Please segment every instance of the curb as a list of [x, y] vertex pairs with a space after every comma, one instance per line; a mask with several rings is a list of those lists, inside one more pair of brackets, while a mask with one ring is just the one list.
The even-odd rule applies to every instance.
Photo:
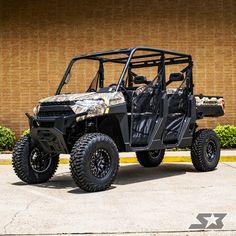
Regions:
[[[163, 160], [164, 163], [175, 162], [192, 162], [190, 156], [165, 156]], [[138, 163], [138, 162], [136, 157], [121, 157], [120, 159], [120, 163]], [[221, 156], [220, 158], [220, 162], [236, 162], [236, 156]]]
[[[164, 163], [175, 162], [191, 162], [191, 157], [189, 156], [165, 156], [163, 161]], [[120, 157], [120, 163], [138, 163], [137, 158], [133, 156], [122, 156], [124, 157]], [[236, 162], [236, 156], [221, 156], [220, 161], [221, 162]], [[1, 159], [0, 157], [0, 165], [11, 165], [12, 163], [11, 158], [5, 159]], [[61, 156], [59, 164], [69, 164], [69, 159]]]

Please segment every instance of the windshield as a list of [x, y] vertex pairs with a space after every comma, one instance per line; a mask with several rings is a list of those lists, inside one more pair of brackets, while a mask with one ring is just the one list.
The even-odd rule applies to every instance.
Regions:
[[72, 66], [70, 72], [67, 77], [66, 81], [62, 88], [61, 93], [74, 93], [97, 92], [113, 92], [115, 91], [122, 71], [125, 64], [120, 64], [112, 62], [101, 63], [99, 60], [86, 59], [82, 59], [75, 62]]

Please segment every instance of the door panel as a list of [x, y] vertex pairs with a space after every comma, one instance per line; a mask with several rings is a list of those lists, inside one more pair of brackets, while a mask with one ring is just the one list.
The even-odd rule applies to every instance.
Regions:
[[155, 86], [151, 85], [142, 86], [135, 91], [132, 102], [131, 126], [131, 146], [145, 146], [148, 144], [150, 135], [152, 134], [154, 125], [159, 114], [160, 106], [160, 102], [161, 86], [156, 84]]
[[178, 142], [179, 138], [180, 131], [188, 110], [188, 100], [187, 89], [184, 87], [182, 87], [177, 89], [172, 93], [174, 94], [168, 94], [168, 112], [166, 124], [166, 127], [163, 134], [163, 142], [166, 144], [174, 144]]

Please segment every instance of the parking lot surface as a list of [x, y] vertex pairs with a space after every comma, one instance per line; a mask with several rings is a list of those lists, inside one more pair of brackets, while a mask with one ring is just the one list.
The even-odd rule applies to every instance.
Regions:
[[[202, 173], [196, 172], [191, 163], [163, 163], [160, 167], [147, 169], [142, 167], [138, 164], [122, 164], [115, 182], [108, 191], [93, 193], [86, 193], [76, 187], [70, 175], [68, 165], [60, 165], [56, 174], [49, 182], [37, 185], [26, 185], [17, 178], [10, 165], [0, 166], [0, 234], [81, 234], [85, 233], [121, 235], [125, 233], [132, 235], [173, 235], [236, 235], [236, 162], [219, 163], [218, 169], [212, 172]], [[199, 229], [196, 233], [189, 230], [189, 225], [199, 223], [196, 217], [199, 213], [226, 213], [221, 230], [213, 231]], [[213, 218], [210, 222], [217, 220]]]

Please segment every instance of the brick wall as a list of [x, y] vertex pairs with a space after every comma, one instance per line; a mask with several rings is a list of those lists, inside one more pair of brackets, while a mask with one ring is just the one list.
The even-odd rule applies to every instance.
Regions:
[[23, 113], [30, 112], [39, 99], [54, 93], [70, 58], [77, 54], [142, 45], [174, 50], [193, 54], [194, 64], [195, 91], [211, 95], [224, 95], [226, 103], [226, 115], [219, 119], [208, 119], [200, 122], [202, 126], [214, 127], [218, 123], [230, 123], [236, 125], [236, 1], [232, 0], [189, 0], [150, 0], [144, 1], [136, 0], [105, 0], [99, 1], [53, 0], [16, 1], [10, 0], [6, 1], [2, 0], [0, 4], [0, 124], [12, 128], [18, 136], [27, 126], [27, 120]]

